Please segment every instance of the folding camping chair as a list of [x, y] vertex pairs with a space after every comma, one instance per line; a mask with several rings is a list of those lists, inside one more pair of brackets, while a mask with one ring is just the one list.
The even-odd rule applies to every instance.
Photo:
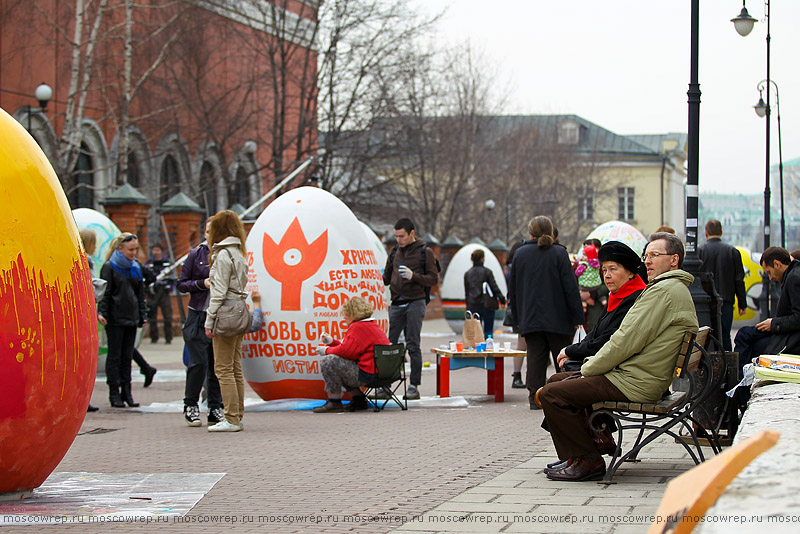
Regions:
[[[394, 345], [375, 345], [374, 350], [376, 373], [376, 378], [371, 382], [367, 384], [365, 394], [368, 400], [373, 406], [376, 412], [381, 411], [390, 400], [394, 400], [403, 410], [407, 410], [405, 365], [405, 347], [403, 343]], [[378, 399], [378, 394], [382, 389], [388, 393], [385, 399]], [[397, 395], [401, 384], [403, 391], [402, 401]]]

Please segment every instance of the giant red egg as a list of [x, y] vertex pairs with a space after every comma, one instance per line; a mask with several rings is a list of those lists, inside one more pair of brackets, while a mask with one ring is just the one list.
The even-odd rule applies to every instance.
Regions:
[[39, 486], [57, 466], [72, 443], [84, 419], [94, 383], [98, 345], [96, 311], [89, 268], [65, 194], [49, 162], [32, 137], [8, 114], [0, 110], [0, 267], [0, 493], [25, 491]]

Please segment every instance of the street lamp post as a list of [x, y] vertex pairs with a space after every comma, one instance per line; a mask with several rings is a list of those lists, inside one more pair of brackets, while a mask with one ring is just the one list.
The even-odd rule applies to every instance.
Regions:
[[784, 204], [783, 164], [782, 155], [782, 142], [781, 133], [779, 88], [774, 80], [762, 80], [757, 87], [760, 95], [759, 102], [754, 107], [756, 114], [760, 117], [769, 117], [770, 113], [769, 105], [763, 101], [763, 90], [770, 91], [770, 85], [774, 87], [776, 95], [776, 114], [778, 134], [779, 158], [779, 176], [780, 198], [780, 206], [781, 218], [780, 222], [781, 230], [781, 247], [785, 248], [785, 227]]
[[[763, 236], [763, 247], [765, 251], [770, 245], [770, 151], [770, 95], [771, 91], [767, 90], [767, 101], [764, 109], [766, 120], [766, 160], [765, 164], [766, 170], [764, 196]], [[751, 32], [756, 21], [747, 11], [744, 0], [743, 7], [739, 15], [731, 20], [734, 24], [737, 33], [744, 37]], [[760, 319], [764, 320], [770, 316], [769, 295], [769, 280], [766, 274], [762, 273], [762, 291], [759, 299]], [[766, 40], [766, 84], [768, 89], [771, 84], [770, 69], [770, 45], [771, 41], [770, 26], [770, 0], [765, 0], [765, 17], [767, 25]]]
[[[700, 325], [712, 325], [712, 297], [702, 288], [701, 271], [701, 263], [697, 250], [698, 236], [699, 170], [699, 131], [701, 94], [698, 77], [699, 65], [699, 0], [691, 0], [691, 15], [690, 80], [688, 93], [688, 143], [685, 236], [686, 234], [684, 269], [695, 277], [689, 289], [693, 299]], [[719, 317], [718, 313], [713, 316]]]
[[31, 105], [27, 105], [27, 130], [30, 134], [32, 129], [31, 116], [34, 112], [46, 113], [48, 103], [52, 97], [53, 92], [51, 87], [43, 82], [35, 89], [34, 95], [39, 103], [40, 109], [34, 110]]
[[[552, 217], [552, 211], [556, 203], [556, 201], [552, 198], [545, 198], [544, 200], [534, 201], [521, 201], [507, 197], [505, 205], [505, 241], [509, 247], [511, 246], [510, 239], [510, 213], [512, 207], [527, 206], [538, 208], [543, 206], [547, 215]], [[497, 205], [495, 201], [490, 198], [483, 203], [487, 210], [492, 211]]]

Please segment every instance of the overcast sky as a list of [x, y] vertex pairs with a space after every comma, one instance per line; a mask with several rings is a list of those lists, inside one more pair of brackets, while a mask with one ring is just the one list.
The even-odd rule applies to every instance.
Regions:
[[[431, 13], [447, 10], [440, 24], [440, 39], [449, 44], [470, 40], [497, 67], [500, 81], [509, 96], [506, 112], [521, 114], [576, 114], [618, 134], [654, 134], [688, 130], [687, 96], [690, 59], [690, 0], [564, 0], [543, 2], [535, 0], [416, 0], [422, 9]], [[700, 191], [763, 193], [765, 173], [765, 119], [758, 118], [751, 107], [758, 101], [757, 83], [766, 77], [766, 27], [763, 1], [747, 0], [748, 11], [759, 20], [749, 37], [739, 37], [730, 21], [742, 8], [742, 0], [715, 0], [701, 2], [699, 79], [701, 91], [700, 150]], [[800, 156], [800, 0], [777, 0], [771, 7], [771, 77], [779, 86], [784, 162]], [[772, 164], [779, 161], [775, 97], [772, 93]]]

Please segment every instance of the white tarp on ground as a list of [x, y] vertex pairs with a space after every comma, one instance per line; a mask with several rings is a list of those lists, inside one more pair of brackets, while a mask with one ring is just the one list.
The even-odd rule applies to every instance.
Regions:
[[[311, 399], [281, 399], [270, 401], [264, 401], [258, 398], [248, 397], [245, 401], [245, 412], [289, 411], [294, 410], [310, 410], [325, 403], [325, 400]], [[418, 400], [408, 400], [408, 408], [464, 408], [470, 406], [465, 397], [461, 396], [443, 398], [435, 397], [423, 397]], [[182, 413], [184, 405], [182, 399], [170, 402], [162, 403], [154, 403], [136, 408], [130, 408], [129, 411], [136, 411], [148, 413]], [[399, 405], [390, 400], [386, 408], [399, 409]], [[200, 408], [201, 412], [206, 412], [207, 408], [204, 403]]]
[[35, 489], [31, 497], [23, 499], [0, 501], [0, 526], [13, 525], [35, 525], [57, 524], [66, 525], [116, 523], [141, 524], [175, 523], [173, 518], [184, 517], [226, 473], [113, 473], [57, 472], [51, 474], [40, 487]]

